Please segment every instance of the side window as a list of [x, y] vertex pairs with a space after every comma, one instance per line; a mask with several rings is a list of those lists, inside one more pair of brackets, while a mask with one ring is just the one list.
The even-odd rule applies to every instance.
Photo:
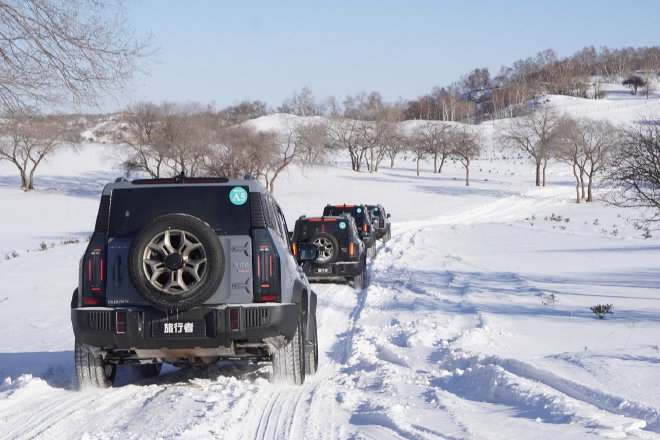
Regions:
[[281, 230], [282, 236], [285, 244], [286, 242], [288, 248], [292, 247], [291, 246], [289, 239], [288, 228], [286, 223], [285, 218], [280, 208], [278, 206], [277, 208], [277, 212]]
[[268, 226], [274, 230], [279, 233], [278, 227], [274, 205], [273, 199], [269, 196], [266, 196], [264, 200], [265, 200], [265, 204], [268, 215]]
[[273, 210], [273, 214], [274, 224], [273, 228], [283, 241], [283, 242], [289, 248], [288, 231], [286, 228], [286, 224], [280, 208], [274, 201], [273, 199], [270, 199], [271, 203], [270, 204]]

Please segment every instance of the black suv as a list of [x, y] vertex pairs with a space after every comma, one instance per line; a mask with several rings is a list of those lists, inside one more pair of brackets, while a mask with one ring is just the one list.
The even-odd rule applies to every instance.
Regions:
[[[132, 364], [146, 376], [158, 375], [163, 362], [178, 365], [209, 365], [223, 359], [243, 359], [272, 362], [273, 378], [301, 384], [307, 374], [314, 374], [318, 364], [316, 321], [317, 297], [292, 253], [284, 215], [276, 202], [259, 183], [251, 179], [187, 178], [182, 176], [174, 179], [119, 180], [104, 187], [94, 232], [80, 263], [79, 284], [72, 297], [71, 316], [75, 339], [75, 367], [80, 386], [108, 387], [113, 385], [117, 364]], [[298, 260], [315, 260], [318, 255], [313, 244], [299, 248]]]
[[389, 219], [391, 217], [389, 213], [387, 213], [385, 209], [382, 205], [378, 204], [379, 205], [367, 205], [367, 209], [368, 209], [372, 219], [372, 222], [374, 226], [376, 239], [380, 239], [384, 242], [387, 242], [391, 237], [391, 223]]
[[367, 257], [374, 257], [375, 253], [376, 238], [374, 234], [374, 228], [366, 205], [345, 205], [326, 205], [323, 211], [323, 217], [330, 216], [349, 215], [355, 219], [359, 232], [359, 236], [364, 243], [367, 250]]
[[366, 247], [359, 237], [358, 229], [354, 219], [349, 215], [329, 217], [300, 217], [296, 222], [292, 238], [292, 247], [294, 255], [298, 254], [299, 247], [305, 244], [311, 244], [316, 246], [318, 250], [318, 256], [315, 261], [303, 263], [303, 270], [310, 281], [323, 280], [352, 280], [355, 288], [359, 290], [365, 287], [366, 276]]

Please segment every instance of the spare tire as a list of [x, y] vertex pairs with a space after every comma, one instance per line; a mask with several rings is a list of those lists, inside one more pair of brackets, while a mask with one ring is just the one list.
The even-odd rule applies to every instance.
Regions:
[[129, 259], [128, 263], [131, 280], [136, 288], [148, 302], [164, 311], [186, 310], [202, 304], [214, 294], [220, 285], [224, 274], [224, 254], [222, 246], [215, 232], [208, 224], [197, 218], [186, 214], [167, 214], [153, 219], [138, 232], [129, 251]]
[[315, 262], [318, 264], [330, 264], [336, 261], [339, 255], [339, 243], [336, 237], [323, 231], [312, 236], [310, 240], [311, 243], [317, 246], [318, 250], [318, 256]]

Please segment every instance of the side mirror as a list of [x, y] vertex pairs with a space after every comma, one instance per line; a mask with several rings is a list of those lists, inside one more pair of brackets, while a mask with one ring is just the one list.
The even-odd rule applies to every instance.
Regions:
[[388, 218], [392, 217], [390, 216], [392, 215], [388, 213], [386, 216]]
[[298, 261], [301, 263], [315, 261], [318, 257], [318, 249], [316, 245], [309, 243], [303, 243], [299, 244], [298, 253]]

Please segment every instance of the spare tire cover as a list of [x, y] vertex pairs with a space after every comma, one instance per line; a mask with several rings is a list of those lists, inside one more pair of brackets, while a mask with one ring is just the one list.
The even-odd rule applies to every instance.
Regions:
[[147, 301], [159, 309], [167, 311], [186, 310], [202, 304], [214, 294], [222, 282], [225, 265], [223, 247], [213, 229], [206, 223], [198, 218], [189, 215], [176, 213], [156, 217], [144, 226], [137, 234], [129, 251], [129, 271], [131, 280], [136, 288]]

